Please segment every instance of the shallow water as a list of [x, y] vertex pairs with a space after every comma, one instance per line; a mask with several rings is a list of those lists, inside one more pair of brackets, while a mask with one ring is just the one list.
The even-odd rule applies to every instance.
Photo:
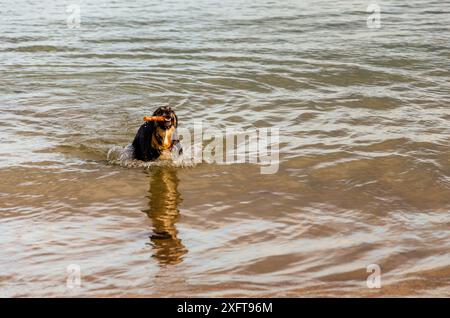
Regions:
[[[441, 1], [381, 1], [381, 29], [367, 29], [366, 1], [163, 1], [0, 1], [0, 253], [0, 296], [11, 296], [384, 296], [389, 295], [450, 296], [450, 107], [450, 12]], [[143, 119], [162, 103], [174, 106], [182, 128], [191, 129], [195, 118], [216, 129], [278, 127], [280, 131], [280, 168], [275, 175], [263, 175], [255, 164], [123, 165], [107, 161], [110, 148], [127, 146]], [[81, 29], [69, 29], [66, 24], [66, 4], [81, 4]], [[368, 264], [380, 265], [382, 289], [369, 289], [366, 285]], [[71, 263], [81, 267], [81, 288], [67, 289], [67, 268]]]

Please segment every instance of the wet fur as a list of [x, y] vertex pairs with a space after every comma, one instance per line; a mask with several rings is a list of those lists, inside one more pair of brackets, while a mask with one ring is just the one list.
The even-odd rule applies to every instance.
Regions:
[[[178, 119], [174, 111], [169, 107], [159, 107], [153, 114], [153, 116], [167, 116], [169, 113], [172, 119], [170, 128], [164, 126], [164, 123], [156, 122], [146, 122], [140, 127], [132, 143], [134, 150], [134, 158], [143, 161], [150, 161], [158, 159], [163, 153], [166, 153], [171, 150], [173, 146], [177, 145], [179, 142], [178, 138], [176, 134], [176, 129], [178, 125]], [[180, 146], [179, 150], [179, 154], [181, 154], [182, 150]]]

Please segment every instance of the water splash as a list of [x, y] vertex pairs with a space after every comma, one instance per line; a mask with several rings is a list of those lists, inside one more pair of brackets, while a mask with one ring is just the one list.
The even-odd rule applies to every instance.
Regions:
[[[128, 144], [128, 145], [124, 147], [118, 146], [114, 146], [109, 149], [107, 156], [107, 160], [109, 164], [129, 168], [141, 168], [150, 169], [151, 167], [160, 166], [183, 167], [193, 167], [198, 164], [195, 160], [193, 156], [190, 155], [191, 152], [185, 152], [179, 156], [177, 148], [168, 153], [165, 159], [157, 159], [159, 160], [144, 162], [146, 161], [137, 160], [133, 158], [134, 150], [132, 144]], [[197, 151], [201, 151], [202, 147], [201, 144], [193, 147]], [[168, 156], [171, 159], [167, 159]]]

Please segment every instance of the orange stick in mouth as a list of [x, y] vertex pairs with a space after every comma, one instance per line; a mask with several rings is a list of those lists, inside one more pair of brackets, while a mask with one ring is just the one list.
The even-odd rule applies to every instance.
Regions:
[[144, 119], [144, 121], [165, 121], [165, 117], [163, 116], [145, 116]]

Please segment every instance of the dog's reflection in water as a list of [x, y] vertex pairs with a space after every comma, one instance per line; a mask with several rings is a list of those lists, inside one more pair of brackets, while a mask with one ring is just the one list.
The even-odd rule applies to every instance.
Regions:
[[182, 199], [178, 189], [179, 180], [177, 176], [176, 168], [168, 167], [156, 167], [150, 174], [149, 209], [145, 210], [152, 221], [153, 227], [153, 232], [150, 238], [154, 251], [153, 256], [159, 261], [161, 265], [174, 264], [180, 263], [187, 252], [188, 251], [177, 236], [176, 222], [179, 220], [179, 211], [178, 206]]

